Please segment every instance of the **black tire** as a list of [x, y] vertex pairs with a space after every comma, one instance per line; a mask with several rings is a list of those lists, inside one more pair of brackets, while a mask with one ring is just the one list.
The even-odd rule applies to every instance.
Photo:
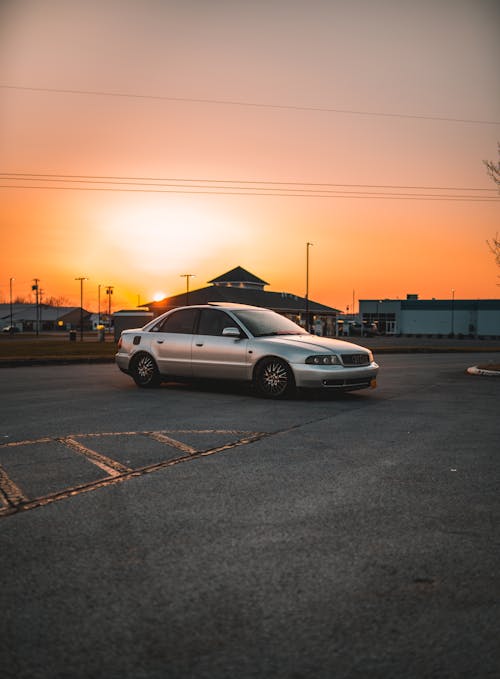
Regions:
[[155, 388], [159, 386], [161, 382], [160, 375], [155, 361], [152, 356], [146, 353], [141, 353], [133, 358], [130, 368], [130, 373], [138, 387], [145, 388]]
[[295, 380], [290, 366], [282, 359], [275, 357], [268, 357], [260, 362], [256, 367], [254, 375], [254, 386], [260, 396], [266, 398], [275, 399], [286, 398], [295, 393]]

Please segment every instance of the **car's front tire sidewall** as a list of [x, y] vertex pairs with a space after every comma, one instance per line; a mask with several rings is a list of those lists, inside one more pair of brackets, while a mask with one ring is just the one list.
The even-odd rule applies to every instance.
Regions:
[[130, 370], [132, 376], [136, 385], [142, 388], [155, 388], [159, 386], [161, 381], [157, 365], [153, 357], [146, 353], [142, 353], [134, 357]]
[[295, 393], [295, 382], [292, 370], [288, 364], [283, 359], [276, 357], [269, 357], [261, 361], [256, 367], [254, 377], [254, 386], [258, 394], [264, 398], [275, 399], [287, 398], [291, 396]]

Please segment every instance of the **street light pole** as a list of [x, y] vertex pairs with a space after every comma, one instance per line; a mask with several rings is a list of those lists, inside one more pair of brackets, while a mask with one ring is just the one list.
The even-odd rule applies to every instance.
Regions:
[[36, 299], [36, 337], [40, 336], [39, 335], [39, 280], [41, 279], [35, 278], [33, 281], [34, 285], [32, 285], [32, 291], [35, 291]]
[[84, 277], [78, 277], [74, 279], [81, 282], [80, 283], [80, 341], [83, 341], [83, 281], [88, 280], [88, 278]]
[[306, 326], [307, 333], [310, 331], [309, 306], [309, 248], [314, 244], [310, 242], [306, 242], [306, 283], [305, 304]]
[[114, 286], [106, 286], [106, 293], [108, 296], [108, 323], [109, 333], [111, 333], [111, 296], [113, 293]]
[[188, 273], [190, 274], [183, 274], [179, 276], [181, 277], [185, 277], [186, 279], [186, 306], [190, 305], [189, 304], [189, 281], [190, 277], [195, 277], [195, 274], [194, 274]]
[[98, 284], [98, 322], [97, 324], [99, 328], [101, 324], [100, 313], [100, 300], [101, 288], [101, 284]]

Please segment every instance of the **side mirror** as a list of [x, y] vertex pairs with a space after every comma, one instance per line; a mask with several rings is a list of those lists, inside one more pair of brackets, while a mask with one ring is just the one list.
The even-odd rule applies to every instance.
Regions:
[[236, 327], [225, 327], [222, 332], [222, 336], [229, 337], [238, 338], [238, 340], [241, 336], [241, 331]]

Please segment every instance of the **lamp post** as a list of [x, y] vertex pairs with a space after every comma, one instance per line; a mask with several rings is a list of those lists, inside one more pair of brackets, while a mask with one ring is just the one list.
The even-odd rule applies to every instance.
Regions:
[[113, 293], [114, 286], [108, 286], [110, 285], [106, 286], [106, 293], [108, 296], [108, 321], [109, 333], [111, 333], [111, 297]]
[[35, 291], [36, 299], [36, 337], [40, 336], [39, 335], [39, 280], [41, 279], [36, 278], [34, 279], [33, 280], [32, 291]]
[[189, 304], [189, 281], [190, 277], [195, 277], [195, 274], [187, 273], [189, 274], [183, 274], [179, 276], [181, 277], [185, 277], [186, 279], [186, 306], [190, 305]]
[[98, 322], [97, 324], [99, 328], [101, 324], [100, 313], [100, 300], [101, 288], [101, 284], [98, 284]]
[[13, 332], [12, 327], [13, 329], [13, 303], [12, 284], [15, 279], [11, 277], [9, 280], [10, 296], [10, 331]]
[[74, 279], [81, 282], [80, 283], [80, 341], [83, 341], [83, 282], [89, 278], [83, 277], [78, 277]]
[[310, 331], [309, 306], [309, 248], [314, 244], [310, 242], [306, 242], [306, 283], [305, 304], [306, 326], [307, 333]]

